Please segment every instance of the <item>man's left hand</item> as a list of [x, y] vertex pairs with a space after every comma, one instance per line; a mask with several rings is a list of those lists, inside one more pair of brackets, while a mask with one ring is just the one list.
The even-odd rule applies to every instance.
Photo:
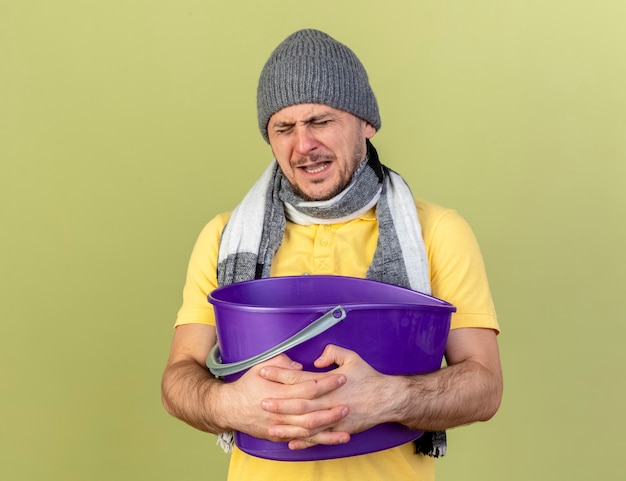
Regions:
[[[375, 370], [353, 351], [333, 345], [328, 345], [322, 354], [314, 363], [317, 368], [325, 368], [335, 365], [334, 373], [345, 375], [347, 381], [344, 386], [321, 397], [310, 399], [284, 399], [270, 398], [262, 400], [262, 406], [265, 410], [282, 415], [285, 424], [273, 427], [284, 435], [289, 432], [297, 432], [298, 417], [308, 413], [308, 421], [311, 422], [311, 413], [321, 412], [340, 405], [345, 405], [349, 412], [338, 424], [324, 431], [307, 438], [296, 438], [289, 441], [289, 449], [303, 449], [320, 444], [338, 444], [348, 442], [350, 434], [358, 433], [384, 421], [384, 409], [380, 409], [381, 398], [384, 399], [385, 382], [388, 378]], [[268, 367], [262, 370], [261, 375], [269, 380], [285, 384], [296, 384], [325, 374], [291, 370], [274, 367]]]

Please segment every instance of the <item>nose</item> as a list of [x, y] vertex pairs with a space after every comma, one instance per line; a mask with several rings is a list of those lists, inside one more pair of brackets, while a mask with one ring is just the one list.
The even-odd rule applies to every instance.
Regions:
[[316, 148], [318, 144], [316, 139], [314, 135], [308, 127], [309, 126], [299, 126], [295, 132], [295, 143], [294, 150], [300, 155], [307, 155], [311, 153]]

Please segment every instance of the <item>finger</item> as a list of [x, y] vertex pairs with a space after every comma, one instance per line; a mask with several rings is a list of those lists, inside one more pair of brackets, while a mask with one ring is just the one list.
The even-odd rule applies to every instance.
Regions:
[[262, 369], [266, 366], [271, 366], [284, 369], [293, 370], [302, 370], [303, 366], [299, 363], [290, 359], [287, 355], [283, 353], [276, 356], [262, 363], [259, 363], [258, 366]]
[[350, 441], [350, 434], [342, 432], [323, 431], [311, 437], [303, 439], [296, 439], [289, 442], [288, 446], [290, 450], [300, 450], [319, 445], [333, 445], [344, 444]]
[[307, 391], [303, 390], [309, 385], [316, 389], [322, 383], [312, 384], [308, 383], [305, 385], [301, 385], [294, 387], [298, 391], [297, 395], [293, 395], [293, 388], [290, 389], [289, 393], [280, 393], [284, 396], [261, 399], [260, 408], [267, 412], [287, 416], [301, 416], [310, 413], [332, 409], [340, 405], [337, 400], [328, 396], [320, 395], [320, 391], [313, 392], [312, 390]]
[[349, 408], [346, 406], [338, 406], [331, 409], [309, 413], [305, 415], [298, 416], [294, 415], [282, 415], [274, 419], [276, 423], [267, 430], [270, 437], [284, 441], [288, 441], [299, 438], [305, 439], [314, 436], [318, 433], [324, 431], [329, 431], [349, 414]]
[[312, 394], [306, 398], [311, 398], [331, 391], [346, 383], [345, 375], [341, 374], [327, 373], [318, 373], [291, 369], [287, 369], [276, 366], [264, 366], [259, 372], [260, 376], [267, 380], [287, 385], [301, 385], [303, 394], [309, 392]]
[[[331, 393], [345, 384], [347, 380], [343, 374], [334, 374], [318, 379], [314, 379], [310, 381], [298, 382], [294, 384], [289, 383], [275, 389], [276, 397], [266, 398], [261, 401], [261, 407], [265, 410], [271, 412], [289, 414], [301, 414], [317, 410], [326, 409], [332, 406], [333, 401], [327, 395]], [[317, 400], [320, 402], [310, 403]], [[334, 401], [334, 406], [338, 403]]]

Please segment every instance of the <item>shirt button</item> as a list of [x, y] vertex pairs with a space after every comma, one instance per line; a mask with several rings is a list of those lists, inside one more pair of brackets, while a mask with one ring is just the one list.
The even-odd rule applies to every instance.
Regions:
[[321, 240], [320, 244], [323, 246], [327, 246], [329, 244], [329, 240], [328, 239], [325, 239]]

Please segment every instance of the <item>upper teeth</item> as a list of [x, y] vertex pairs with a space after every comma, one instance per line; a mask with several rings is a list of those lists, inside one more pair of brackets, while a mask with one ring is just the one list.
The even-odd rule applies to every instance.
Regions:
[[312, 173], [316, 173], [320, 172], [326, 168], [327, 164], [322, 163], [316, 167], [307, 167], [305, 168], [307, 172]]

